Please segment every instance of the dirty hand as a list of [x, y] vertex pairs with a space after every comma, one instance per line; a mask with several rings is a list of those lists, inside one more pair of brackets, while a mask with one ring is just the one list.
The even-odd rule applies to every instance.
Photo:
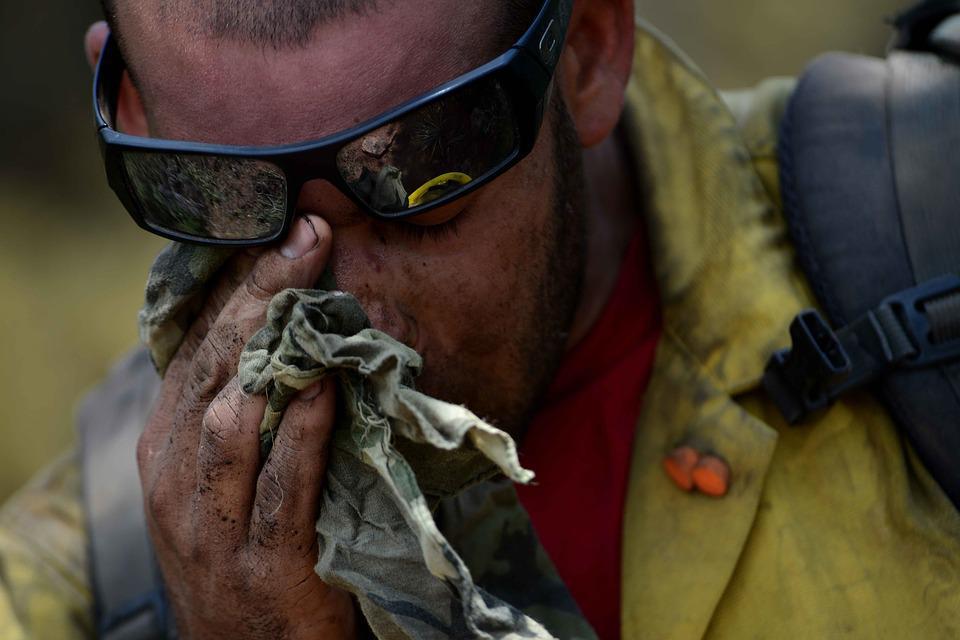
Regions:
[[138, 459], [148, 525], [176, 616], [179, 634], [186, 638], [354, 638], [356, 614], [349, 594], [325, 585], [312, 571], [318, 555], [315, 527], [334, 412], [334, 385], [321, 383], [302, 392], [285, 413], [268, 459], [261, 470], [258, 428], [265, 408], [264, 398], [244, 396], [236, 379], [236, 369], [242, 347], [263, 324], [270, 299], [282, 289], [310, 287], [319, 279], [329, 255], [332, 234], [325, 221], [312, 217], [298, 219], [282, 248], [238, 254], [224, 271], [166, 374], [159, 399], [138, 445]]

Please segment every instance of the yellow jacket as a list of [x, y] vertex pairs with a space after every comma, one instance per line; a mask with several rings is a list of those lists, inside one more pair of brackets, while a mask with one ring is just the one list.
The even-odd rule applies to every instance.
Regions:
[[[647, 29], [639, 30], [628, 116], [633, 139], [643, 151], [652, 198], [650, 236], [664, 309], [664, 334], [638, 426], [625, 523], [622, 614], [624, 638], [826, 638], [844, 636], [871, 638], [960, 638], [960, 516], [915, 456], [882, 407], [867, 393], [849, 395], [816, 421], [799, 428], [788, 427], [758, 385], [766, 360], [775, 349], [788, 346], [787, 326], [800, 309], [816, 306], [796, 263], [779, 202], [776, 166], [776, 126], [792, 85], [786, 82], [767, 82], [749, 97], [733, 96], [730, 111], [694, 67]], [[676, 445], [687, 441], [721, 454], [732, 468], [731, 492], [722, 500], [682, 492], [664, 474], [659, 461]]]
[[[648, 27], [640, 27], [625, 123], [646, 172], [640, 177], [650, 197], [647, 221], [664, 309], [664, 333], [639, 419], [624, 527], [622, 616], [624, 638], [824, 637], [960, 638], [960, 516], [918, 460], [880, 405], [867, 394], [850, 395], [817, 420], [800, 428], [787, 427], [758, 385], [767, 357], [787, 343], [787, 327], [796, 312], [815, 303], [795, 262], [779, 203], [775, 146], [776, 123], [793, 84], [785, 80], [766, 83], [753, 92], [721, 98], [694, 67]], [[71, 455], [53, 464], [0, 510], [0, 639], [93, 637], [78, 457]], [[733, 471], [729, 495], [720, 499], [679, 491], [662, 471], [661, 459], [683, 442], [718, 453]]]

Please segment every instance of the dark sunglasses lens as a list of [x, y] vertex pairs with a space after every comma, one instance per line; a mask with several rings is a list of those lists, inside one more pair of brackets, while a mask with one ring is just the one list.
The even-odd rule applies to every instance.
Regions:
[[470, 85], [435, 101], [369, 133], [342, 148], [337, 157], [338, 171], [357, 196], [375, 211], [385, 214], [411, 212], [438, 199], [454, 195], [467, 185], [495, 171], [512, 158], [518, 147], [517, 121], [510, 99], [498, 81], [491, 78]]
[[200, 239], [250, 241], [273, 239], [282, 229], [286, 214], [287, 188], [285, 176], [279, 168], [268, 162], [229, 157], [126, 151], [122, 157], [130, 190], [147, 225], [161, 231], [191, 236]]

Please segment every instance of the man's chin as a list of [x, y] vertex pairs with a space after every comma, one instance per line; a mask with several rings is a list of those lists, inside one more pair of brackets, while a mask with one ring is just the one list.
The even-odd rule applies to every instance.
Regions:
[[[507, 433], [519, 442], [539, 409], [544, 395], [555, 375], [557, 365], [546, 368], [541, 367], [532, 372], [518, 370], [508, 365], [499, 368], [488, 366], [467, 370], [456, 364], [463, 361], [456, 358], [451, 366], [425, 360], [426, 365], [422, 374], [415, 382], [416, 388], [421, 392], [444, 401], [465, 407], [490, 424]], [[558, 364], [563, 354], [557, 354], [544, 360]], [[492, 375], [492, 371], [499, 371], [499, 375]]]

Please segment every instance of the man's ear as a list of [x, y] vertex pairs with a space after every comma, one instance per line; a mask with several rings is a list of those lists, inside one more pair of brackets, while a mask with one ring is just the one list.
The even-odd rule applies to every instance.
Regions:
[[634, 52], [635, 25], [634, 18], [634, 0], [576, 0], [570, 24], [565, 51], [561, 60], [562, 69], [559, 78], [563, 94], [584, 148], [595, 146], [608, 137], [617, 125], [623, 108], [625, 90], [630, 77]]
[[[146, 113], [140, 93], [131, 80], [129, 73], [125, 71], [123, 77], [118, 97], [117, 112], [115, 126], [117, 130], [127, 134], [145, 137], [149, 137], [149, 130]], [[95, 70], [110, 31], [109, 27], [105, 21], [99, 21], [90, 26], [85, 36], [84, 43], [86, 57], [91, 69]]]

